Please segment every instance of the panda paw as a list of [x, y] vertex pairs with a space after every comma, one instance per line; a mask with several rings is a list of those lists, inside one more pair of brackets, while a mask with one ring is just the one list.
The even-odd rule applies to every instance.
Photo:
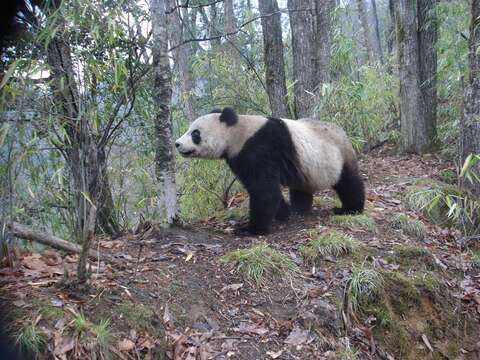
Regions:
[[250, 227], [251, 226], [243, 226], [245, 227], [240, 227], [235, 230], [234, 233], [237, 236], [246, 237], [250, 236], [264, 235], [268, 233], [268, 231], [266, 230], [262, 230]]

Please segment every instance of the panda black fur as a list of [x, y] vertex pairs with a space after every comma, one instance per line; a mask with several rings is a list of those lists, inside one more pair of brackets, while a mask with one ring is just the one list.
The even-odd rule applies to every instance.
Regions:
[[[357, 162], [353, 148], [344, 131], [336, 125], [312, 119], [289, 120], [247, 115], [237, 115], [233, 109], [226, 108], [220, 113], [216, 111], [195, 120], [185, 134], [175, 142], [178, 150], [184, 156], [207, 158], [224, 158], [232, 170], [244, 185], [250, 196], [250, 218], [248, 231], [254, 234], [267, 234], [274, 218], [281, 221], [287, 220], [291, 209], [298, 213], [307, 213], [312, 209], [313, 192], [331, 187], [336, 191], [342, 203], [342, 208], [336, 208], [335, 212], [341, 214], [362, 212], [364, 207], [365, 193], [363, 182], [358, 170]], [[281, 194], [281, 186], [287, 186], [290, 190], [290, 207]]]

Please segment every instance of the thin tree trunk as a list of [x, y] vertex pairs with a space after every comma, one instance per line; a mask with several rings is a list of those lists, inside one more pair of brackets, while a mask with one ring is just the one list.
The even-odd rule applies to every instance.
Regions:
[[[460, 160], [462, 164], [470, 154], [475, 154], [480, 155], [480, 55], [478, 51], [480, 42], [480, 0], [472, 0], [471, 11], [471, 19], [469, 43], [469, 58], [470, 70], [469, 79], [465, 94], [465, 104], [461, 127], [460, 149]], [[473, 184], [468, 181], [464, 181], [463, 186], [467, 187], [475, 194], [480, 196], [480, 182], [474, 182]], [[479, 163], [471, 170], [480, 178], [480, 163]]]
[[394, 6], [394, 2], [393, 0], [389, 0], [388, 3], [389, 6], [390, 24], [388, 28], [389, 33], [388, 36], [387, 40], [387, 44], [388, 54], [392, 54], [394, 50], [395, 36], [395, 23]]
[[427, 130], [427, 136], [432, 140], [436, 135], [437, 109], [437, 54], [436, 45], [438, 37], [436, 11], [435, 5], [437, 0], [417, 0], [417, 5], [418, 27], [419, 68], [421, 88], [424, 99], [425, 111]]
[[[173, 50], [174, 64], [179, 75], [180, 93], [186, 118], [190, 121], [192, 121], [197, 117], [197, 113], [195, 109], [195, 86], [190, 69], [190, 60], [193, 55], [193, 47], [189, 44], [185, 44]], [[179, 44], [187, 39], [185, 26], [188, 16], [187, 9], [182, 9], [178, 8], [169, 15], [170, 33], [170, 37], [173, 46]], [[168, 8], [173, 9], [176, 5], [176, 0], [168, 0]]]
[[333, 25], [333, 14], [335, 7], [335, 0], [315, 0], [316, 10], [316, 39], [315, 39], [317, 50], [317, 86], [320, 91], [323, 84], [330, 82], [331, 76], [331, 70], [330, 68]]
[[402, 147], [404, 151], [419, 153], [426, 151], [431, 147], [433, 139], [430, 134], [427, 116], [425, 106], [425, 97], [422, 91], [422, 84], [420, 76], [419, 44], [418, 25], [418, 21], [414, 4], [411, 0], [399, 0], [394, 2], [395, 10], [395, 19], [399, 65], [400, 90], [401, 131], [402, 137]]
[[372, 10], [372, 14], [374, 23], [375, 33], [375, 45], [377, 53], [379, 54], [380, 60], [382, 64], [384, 63], [384, 59], [382, 46], [380, 33], [379, 26], [378, 14], [377, 11], [376, 0], [371, 0]]
[[374, 43], [370, 29], [367, 12], [366, 12], [364, 0], [356, 0], [357, 9], [362, 29], [363, 35], [364, 45], [367, 51], [368, 55], [369, 62], [372, 63], [375, 61], [375, 56]]
[[52, 70], [52, 78], [51, 87], [56, 104], [59, 108], [58, 111], [61, 116], [60, 123], [65, 129], [68, 137], [64, 142], [69, 144], [64, 154], [71, 173], [72, 187], [76, 201], [77, 221], [77, 234], [79, 241], [82, 241], [83, 230], [88, 221], [86, 217], [89, 212], [84, 208], [85, 198], [87, 196], [95, 200], [99, 216], [97, 224], [99, 229], [105, 233], [112, 234], [120, 232], [114, 215], [112, 194], [110, 188], [107, 171], [107, 160], [104, 148], [97, 145], [93, 129], [89, 126], [89, 122], [81, 111], [77, 85], [75, 79], [69, 44], [56, 35], [47, 46], [47, 61]]
[[293, 63], [294, 91], [295, 116], [299, 118], [311, 116], [314, 104], [317, 78], [316, 72], [317, 56], [316, 49], [314, 45], [315, 41], [314, 30], [314, 9], [310, 0], [288, 0], [287, 4], [289, 12], [292, 42]]
[[155, 75], [153, 95], [156, 108], [155, 120], [156, 150], [155, 164], [156, 166], [156, 174], [158, 185], [158, 207], [160, 218], [162, 225], [167, 226], [172, 224], [176, 221], [178, 212], [175, 176], [175, 158], [173, 150], [172, 128], [171, 115], [170, 111], [172, 90], [171, 83], [171, 73], [168, 55], [168, 36], [165, 9], [165, 0], [150, 0], [150, 8], [152, 23], [152, 48], [153, 64], [155, 71]]
[[278, 5], [276, 0], [264, 0], [259, 2], [259, 9], [262, 17], [261, 21], [263, 37], [266, 86], [272, 113], [276, 117], [290, 118], [290, 113], [288, 107], [283, 46], [282, 39], [281, 16], [279, 12]]

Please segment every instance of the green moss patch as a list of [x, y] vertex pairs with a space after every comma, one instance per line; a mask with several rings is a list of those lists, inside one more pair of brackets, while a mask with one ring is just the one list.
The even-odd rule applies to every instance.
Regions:
[[328, 232], [330, 233], [318, 235], [307, 244], [300, 247], [299, 250], [302, 255], [312, 263], [322, 257], [329, 256], [338, 256], [350, 253], [359, 247], [359, 243], [351, 237], [337, 231]]
[[241, 274], [248, 280], [252, 281], [258, 285], [261, 285], [277, 276], [291, 275], [299, 271], [298, 268], [291, 258], [279, 251], [272, 248], [264, 243], [250, 248], [236, 250], [228, 253], [221, 258], [222, 262], [230, 264]]
[[426, 228], [424, 224], [420, 220], [412, 219], [408, 215], [400, 213], [394, 216], [392, 220], [392, 225], [394, 228], [402, 230], [405, 234], [413, 237], [419, 240], [424, 240], [426, 236]]
[[153, 310], [149, 307], [141, 304], [124, 303], [117, 306], [118, 312], [121, 316], [127, 323], [131, 327], [138, 329], [148, 329], [152, 324], [152, 318], [154, 314]]
[[413, 245], [400, 245], [395, 247], [394, 248], [394, 256], [392, 260], [402, 265], [410, 268], [423, 269], [437, 269], [434, 259], [430, 251], [422, 247]]

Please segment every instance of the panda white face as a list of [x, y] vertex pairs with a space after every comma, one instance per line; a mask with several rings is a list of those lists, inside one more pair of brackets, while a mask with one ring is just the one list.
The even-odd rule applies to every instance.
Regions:
[[180, 154], [185, 157], [191, 157], [211, 159], [217, 159], [222, 157], [226, 153], [229, 133], [226, 125], [219, 120], [219, 115], [221, 114], [215, 113], [203, 116], [195, 120], [190, 126], [187, 132], [178, 139], [175, 143], [175, 145]]

